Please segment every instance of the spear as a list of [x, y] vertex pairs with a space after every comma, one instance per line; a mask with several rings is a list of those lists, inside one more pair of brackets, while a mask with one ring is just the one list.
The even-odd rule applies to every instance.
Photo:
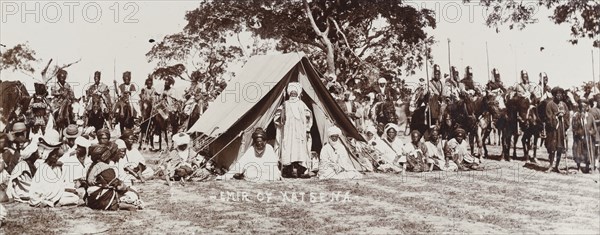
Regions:
[[428, 69], [429, 49], [430, 48], [426, 47], [426, 61], [425, 65], [426, 69], [427, 85], [427, 93], [429, 94], [429, 98], [427, 102], [428, 102], [426, 110], [427, 109], [428, 111], [428, 127], [431, 126], [431, 112], [429, 103], [431, 99], [430, 84], [429, 74]]
[[489, 59], [488, 44], [487, 40], [486, 42], [486, 51], [487, 63], [487, 67], [488, 81], [491, 80], [490, 75], [491, 71], [490, 73]]
[[592, 48], [591, 52], [592, 56], [592, 70], [593, 80], [591, 81], [593, 81], [592, 85], [593, 83], [593, 88], [592, 92], [595, 93], [596, 89], [596, 85], [595, 78], [596, 78], [595, 73], [595, 68], [594, 55], [594, 51]]
[[448, 45], [448, 58], [449, 68], [448, 66], [449, 70], [449, 75], [451, 79], [452, 77], [452, 76], [451, 63], [450, 43], [451, 42], [449, 38], [447, 39]]

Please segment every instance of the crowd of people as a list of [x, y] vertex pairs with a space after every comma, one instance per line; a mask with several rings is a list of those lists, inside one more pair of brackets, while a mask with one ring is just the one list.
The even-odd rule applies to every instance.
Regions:
[[[333, 75], [322, 80], [341, 109], [364, 137], [366, 142], [348, 139], [340, 128], [334, 125], [327, 128], [326, 138], [316, 157], [313, 152], [310, 132], [313, 124], [313, 113], [302, 100], [303, 88], [298, 82], [287, 84], [287, 100], [277, 109], [272, 121], [276, 129], [276, 141], [269, 140], [265, 128], [256, 128], [251, 135], [252, 143], [225, 175], [218, 168], [210, 158], [199, 153], [192, 147], [194, 140], [184, 131], [172, 130], [172, 148], [159, 156], [157, 165], [146, 164], [147, 157], [137, 148], [140, 133], [134, 132], [134, 123], [121, 122], [120, 136], [112, 136], [105, 122], [98, 125], [69, 124], [59, 131], [47, 127], [48, 119], [42, 115], [32, 119], [12, 118], [6, 132], [0, 133], [0, 168], [1, 202], [15, 201], [37, 207], [84, 206], [101, 210], [135, 210], [145, 208], [140, 193], [139, 184], [151, 179], [164, 179], [170, 186], [172, 181], [186, 182], [228, 178], [253, 181], [271, 181], [283, 178], [360, 179], [365, 175], [355, 167], [356, 162], [369, 171], [401, 173], [407, 172], [481, 170], [482, 157], [473, 154], [473, 147], [469, 145], [470, 126], [448, 125], [444, 117], [454, 118], [447, 113], [456, 102], [493, 95], [508, 101], [520, 97], [527, 100], [532, 107], [544, 101], [545, 117], [540, 135], [545, 138], [550, 164], [549, 170], [559, 171], [561, 156], [568, 150], [567, 130], [571, 128], [573, 135], [572, 153], [579, 169], [592, 173], [598, 170], [598, 159], [600, 136], [597, 127], [600, 123], [600, 96], [586, 89], [581, 93], [548, 86], [547, 74], [541, 73], [539, 85], [531, 85], [526, 71], [521, 72], [521, 82], [511, 87], [505, 87], [496, 68], [492, 72], [494, 79], [484, 87], [474, 83], [471, 68], [467, 66], [465, 78], [459, 81], [456, 68], [442, 81], [439, 66], [435, 65], [432, 79], [427, 83], [423, 78], [414, 90], [407, 88], [403, 82], [396, 83], [380, 77], [374, 85], [361, 84], [363, 80], [342, 84]], [[120, 98], [113, 105], [106, 85], [100, 82], [101, 73], [95, 72], [94, 83], [87, 91], [89, 105], [88, 110], [97, 108], [133, 112], [130, 96], [137, 89], [130, 84], [131, 74], [127, 72], [123, 75], [124, 83], [119, 86]], [[58, 82], [51, 89], [53, 97], [51, 105], [43, 106], [48, 102], [38, 97], [45, 95], [37, 89], [30, 109], [47, 109], [53, 113], [59, 113], [65, 102], [74, 99], [72, 89], [65, 81], [67, 72], [62, 70], [57, 73]], [[155, 99], [164, 99], [174, 103], [171, 88], [172, 82], [167, 82], [161, 95], [152, 88], [152, 79], [147, 79], [140, 93], [140, 107], [143, 113]], [[400, 128], [401, 124], [410, 125], [410, 120], [403, 123], [398, 116], [404, 114], [408, 120], [412, 112], [424, 107], [430, 114], [428, 120], [418, 120], [427, 124], [426, 129]], [[186, 91], [187, 103], [195, 103], [205, 90], [193, 83]], [[399, 135], [409, 133], [411, 141], [403, 142]], [[379, 105], [392, 104], [390, 112]], [[501, 119], [501, 113], [496, 113], [490, 120]], [[526, 107], [527, 114], [523, 118], [529, 118], [530, 108]], [[505, 111], [506, 106], [495, 104]], [[472, 117], [479, 121], [483, 117]], [[484, 127], [493, 129], [494, 125]]]

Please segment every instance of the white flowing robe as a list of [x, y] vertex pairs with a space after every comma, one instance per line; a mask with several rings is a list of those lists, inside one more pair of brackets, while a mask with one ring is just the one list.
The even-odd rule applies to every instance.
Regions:
[[254, 148], [254, 146], [250, 146], [243, 156], [240, 158], [236, 164], [233, 172], [236, 173], [244, 174], [244, 179], [250, 181], [275, 181], [281, 179], [281, 174], [278, 168], [278, 159], [272, 146], [266, 143], [262, 156], [258, 157]]
[[274, 121], [278, 127], [277, 134], [277, 139], [279, 142], [279, 151], [282, 165], [289, 165], [295, 162], [299, 162], [304, 166], [310, 159], [310, 149], [312, 144], [308, 134], [312, 126], [312, 113], [308, 107], [299, 99], [291, 99], [286, 101], [279, 107], [275, 114]]
[[406, 163], [406, 157], [404, 145], [400, 139], [396, 138], [391, 143], [386, 139], [382, 138], [375, 147], [378, 150], [382, 153], [382, 159], [389, 163], [397, 164], [398, 163]]
[[358, 179], [362, 178], [362, 174], [355, 169], [351, 162], [347, 151], [345, 147], [341, 144], [335, 148], [331, 144], [327, 144], [321, 149], [319, 168], [319, 179]]
[[52, 167], [45, 163], [43, 163], [37, 171], [32, 181], [30, 191], [30, 205], [35, 206], [43, 205], [46, 206], [54, 207], [55, 205], [61, 198], [65, 192], [65, 188], [66, 184], [62, 175], [62, 171], [61, 167]]

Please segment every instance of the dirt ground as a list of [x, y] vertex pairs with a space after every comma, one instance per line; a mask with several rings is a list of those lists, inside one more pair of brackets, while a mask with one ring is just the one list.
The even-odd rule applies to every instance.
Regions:
[[[543, 172], [548, 165], [546, 151], [541, 149], [537, 155], [541, 157], [539, 165], [525, 165], [523, 161], [499, 162], [496, 156], [484, 161], [485, 171], [453, 172], [410, 173], [403, 176], [399, 175], [367, 173], [365, 179], [344, 181], [307, 179], [289, 180], [271, 183], [255, 183], [230, 180], [226, 181], [190, 182], [183, 186], [177, 183], [170, 187], [160, 180], [153, 180], [135, 186], [143, 190], [141, 194], [147, 208], [136, 212], [123, 211], [115, 212], [96, 211], [83, 207], [39, 209], [16, 203], [4, 204], [10, 213], [0, 231], [5, 234], [74, 233], [108, 233], [113, 234], [138, 233], [164, 233], [175, 234], [206, 233], [287, 233], [302, 234], [361, 233], [424, 234], [489, 233], [600, 234], [600, 174], [564, 174]], [[500, 147], [492, 146], [489, 153], [497, 156], [500, 152]], [[574, 162], [569, 158], [568, 165], [574, 167]], [[517, 156], [524, 155], [520, 149]]]

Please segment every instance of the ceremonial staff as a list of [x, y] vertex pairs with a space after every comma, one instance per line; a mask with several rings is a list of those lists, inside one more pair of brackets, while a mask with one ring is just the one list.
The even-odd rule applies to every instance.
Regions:
[[[429, 128], [430, 125], [431, 127], [431, 112], [429, 102], [430, 104], [431, 97], [430, 86], [430, 82], [428, 68], [429, 50], [429, 49], [430, 48], [426, 47], [426, 61], [425, 65], [426, 69], [427, 85], [427, 92], [429, 95], [429, 97], [427, 101], [427, 105], [428, 119], [426, 120]], [[435, 71], [435, 68], [434, 69]]]
[[449, 70], [449, 75], [451, 79], [453, 75], [452, 73], [451, 64], [451, 60], [450, 45], [451, 40], [449, 38], [447, 39], [448, 43], [448, 58], [449, 68], [448, 66]]
[[592, 82], [593, 87], [592, 92], [594, 93], [596, 90], [597, 84], [596, 86], [595, 77], [596, 79], [595, 72], [595, 68], [594, 55], [594, 51], [592, 48], [591, 52], [592, 56], [592, 66], [593, 84]]
[[486, 40], [486, 51], [487, 63], [487, 67], [488, 81], [490, 81], [491, 80], [490, 75], [489, 57], [488, 47], [488, 43]]

